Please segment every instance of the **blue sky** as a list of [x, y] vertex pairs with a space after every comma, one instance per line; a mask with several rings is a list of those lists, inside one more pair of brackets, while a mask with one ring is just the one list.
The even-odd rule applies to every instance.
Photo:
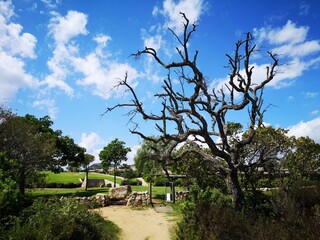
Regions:
[[[129, 56], [146, 46], [155, 48], [163, 58], [170, 62], [177, 58], [175, 51], [177, 43], [168, 30], [168, 26], [180, 35], [182, 19], [178, 12], [184, 12], [191, 21], [197, 20], [199, 26], [190, 43], [191, 51], [199, 50], [198, 65], [212, 86], [221, 86], [226, 81], [228, 72], [226, 68], [227, 62], [226, 53], [232, 53], [236, 41], [244, 38], [246, 32], [252, 33], [260, 50], [253, 58], [251, 64], [255, 66], [255, 78], [257, 82], [263, 76], [265, 68], [270, 61], [266, 56], [268, 49], [279, 54], [281, 65], [275, 78], [265, 90], [265, 103], [273, 105], [266, 113], [264, 120], [267, 124], [288, 129], [290, 135], [308, 136], [320, 144], [320, 0], [249, 1], [181, 0], [150, 1], [145, 0], [11, 0], [0, 0], [0, 103], [8, 106], [21, 115], [32, 114], [38, 117], [48, 115], [54, 120], [54, 128], [62, 130], [64, 134], [74, 138], [77, 143], [86, 148], [88, 153], [97, 155], [102, 148], [116, 137], [125, 142], [133, 151], [129, 154], [130, 164], [141, 141], [138, 137], [129, 133], [130, 125], [125, 115], [127, 109], [121, 109], [100, 117], [105, 109], [129, 98], [123, 89], [111, 90], [128, 71], [128, 80], [147, 104], [147, 108], [156, 109], [156, 105], [152, 96], [159, 88], [167, 73], [147, 58], [141, 58], [138, 62]], [[245, 122], [242, 116], [231, 116], [229, 120]], [[141, 125], [150, 134], [157, 134], [153, 128]]]

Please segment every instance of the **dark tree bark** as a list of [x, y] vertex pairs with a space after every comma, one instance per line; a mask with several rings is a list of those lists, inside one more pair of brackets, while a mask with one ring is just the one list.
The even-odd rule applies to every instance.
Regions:
[[[133, 55], [137, 60], [144, 55], [150, 55], [159, 65], [168, 70], [167, 79], [163, 80], [162, 91], [153, 96], [161, 101], [162, 106], [157, 113], [147, 111], [134, 89], [127, 81], [127, 73], [118, 86], [125, 86], [133, 96], [131, 102], [118, 104], [107, 109], [106, 112], [122, 107], [132, 107], [128, 114], [131, 122], [138, 113], [145, 120], [155, 122], [156, 130], [160, 133], [160, 138], [152, 138], [138, 130], [138, 126], [135, 122], [134, 128], [130, 130], [133, 134], [137, 134], [144, 139], [155, 142], [161, 142], [167, 146], [166, 151], [156, 153], [160, 159], [164, 160], [167, 165], [177, 161], [189, 153], [194, 152], [199, 154], [207, 161], [211, 162], [214, 167], [214, 171], [218, 171], [225, 177], [237, 208], [241, 208], [243, 201], [243, 193], [240, 187], [238, 173], [245, 167], [239, 156], [241, 149], [252, 141], [256, 131], [262, 124], [265, 109], [263, 109], [263, 88], [274, 78], [278, 60], [275, 54], [268, 52], [272, 63], [266, 68], [265, 80], [256, 83], [252, 77], [254, 66], [250, 66], [250, 59], [256, 47], [253, 43], [253, 36], [248, 32], [245, 39], [237, 42], [233, 57], [227, 54], [230, 72], [228, 83], [221, 89], [210, 89], [202, 72], [197, 65], [198, 52], [196, 51], [191, 58], [188, 47], [190, 38], [196, 30], [196, 24], [190, 25], [189, 21], [185, 15], [181, 12], [184, 22], [184, 31], [181, 37], [169, 29], [180, 45], [176, 50], [180, 58], [180, 62], [165, 63], [159, 56], [155, 49], [147, 47]], [[246, 136], [240, 139], [230, 134], [226, 117], [228, 112], [235, 112], [248, 110], [248, 125]], [[172, 155], [178, 144], [182, 143], [189, 144], [189, 147], [177, 155]], [[172, 83], [171, 77], [173, 72], [177, 74], [181, 84]], [[199, 143], [206, 144], [210, 151], [210, 155], [201, 149]], [[186, 90], [194, 89], [188, 95]], [[218, 136], [221, 142], [215, 141]]]

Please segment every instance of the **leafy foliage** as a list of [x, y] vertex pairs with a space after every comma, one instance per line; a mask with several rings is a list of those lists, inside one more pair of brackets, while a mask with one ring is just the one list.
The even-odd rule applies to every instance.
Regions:
[[98, 213], [88, 210], [88, 208], [73, 201], [69, 200], [63, 202], [58, 200], [56, 201], [45, 202], [40, 200], [35, 202], [30, 208], [26, 209], [16, 221], [14, 227], [9, 231], [4, 234], [7, 239], [33, 239], [37, 240], [48, 239], [56, 240], [61, 239], [61, 240], [68, 239], [104, 239], [109, 240], [118, 239], [119, 228], [109, 221], [105, 221]]
[[[240, 212], [233, 209], [221, 192], [209, 192], [207, 191], [198, 193], [192, 202], [185, 203], [182, 212], [183, 216], [181, 220], [178, 224], [177, 233], [177, 239], [185, 240], [198, 239], [226, 240], [233, 239], [245, 240], [286, 239], [318, 239], [320, 232], [320, 206], [315, 202], [307, 208], [297, 197], [298, 195], [289, 197], [283, 192], [276, 192], [269, 197], [265, 196], [263, 198], [270, 198], [265, 203], [261, 203], [260, 209], [269, 209], [271, 213], [266, 214], [262, 211], [251, 211], [250, 209]], [[312, 191], [313, 199], [319, 198], [319, 192]], [[302, 192], [298, 196], [305, 196]]]
[[[187, 178], [184, 183], [186, 186], [190, 185], [195, 184], [203, 190], [206, 190], [208, 187], [213, 188], [218, 188], [226, 193], [226, 184], [223, 176], [220, 175], [218, 169], [215, 168], [210, 162], [205, 160], [200, 154], [194, 153], [189, 153], [184, 155], [181, 160], [176, 162], [173, 168], [178, 174], [183, 174], [187, 176]], [[178, 150], [178, 154], [180, 151], [184, 151], [184, 148], [188, 148], [187, 144]], [[208, 149], [203, 148], [201, 151], [208, 152]]]
[[119, 140], [120, 139], [115, 139], [100, 151], [99, 156], [102, 166], [105, 171], [108, 170], [109, 166], [118, 166], [122, 161], [126, 161], [127, 159], [127, 153], [131, 151], [130, 148], [124, 146], [125, 144], [124, 142]]
[[116, 138], [113, 141], [103, 148], [99, 154], [99, 157], [101, 161], [102, 168], [106, 171], [107, 171], [110, 166], [114, 166], [114, 186], [116, 186], [116, 172], [117, 166], [119, 166], [120, 165], [122, 161], [126, 161], [127, 159], [127, 153], [131, 151], [130, 147], [125, 147], [125, 143]]
[[8, 116], [0, 125], [0, 149], [6, 152], [7, 156], [11, 159], [17, 161], [18, 165], [18, 174], [17, 174], [20, 193], [24, 194], [27, 178], [37, 171], [47, 168], [50, 164], [55, 150], [55, 146], [53, 141], [45, 135], [38, 131], [36, 127], [26, 120], [26, 118], [14, 116]]
[[137, 186], [141, 186], [142, 184], [142, 182], [140, 180], [136, 179], [126, 179], [122, 180], [120, 185], [126, 185]]
[[141, 146], [138, 150], [134, 158], [134, 163], [137, 170], [138, 175], [142, 176], [147, 177], [153, 174], [160, 173], [162, 172], [162, 167], [161, 162], [159, 162], [156, 156], [155, 152], [157, 151], [161, 151], [165, 150], [161, 148], [161, 143], [155, 143], [151, 141], [145, 140], [144, 140]]
[[4, 216], [15, 214], [20, 206], [19, 201], [21, 198], [18, 187], [17, 181], [18, 177], [17, 168], [17, 162], [7, 158], [4, 152], [0, 152], [0, 219], [3, 219]]
[[34, 115], [27, 114], [24, 118], [37, 129], [40, 133], [53, 141], [55, 145], [55, 151], [52, 157], [51, 162], [50, 169], [56, 172], [60, 172], [62, 166], [68, 165], [75, 168], [79, 167], [85, 163], [84, 154], [86, 150], [76, 144], [72, 138], [68, 136], [64, 136], [61, 130], [53, 130], [52, 128], [53, 122], [48, 115], [38, 119]]
[[293, 148], [286, 160], [285, 165], [288, 169], [290, 173], [290, 181], [294, 181], [304, 179], [309, 179], [316, 174], [316, 170], [320, 168], [320, 144], [315, 143], [313, 140], [308, 137], [302, 137], [298, 138], [293, 138]]

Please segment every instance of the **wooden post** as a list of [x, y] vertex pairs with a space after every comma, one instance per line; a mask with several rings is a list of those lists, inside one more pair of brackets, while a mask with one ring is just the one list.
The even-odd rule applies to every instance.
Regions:
[[115, 163], [114, 170], [114, 187], [116, 187], [116, 175], [117, 167]]
[[172, 202], [175, 203], [175, 189], [174, 182], [172, 182]]
[[152, 200], [152, 181], [150, 181], [149, 184], [149, 192], [150, 204], [153, 205]]

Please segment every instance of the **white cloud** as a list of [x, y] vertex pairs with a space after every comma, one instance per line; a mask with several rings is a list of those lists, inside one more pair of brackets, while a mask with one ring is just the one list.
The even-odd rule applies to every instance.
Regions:
[[136, 155], [137, 151], [141, 148], [141, 144], [137, 145], [136, 145], [132, 147], [130, 147], [131, 150], [127, 155], [128, 160], [125, 162], [123, 162], [130, 165], [134, 164], [134, 158]]
[[198, 21], [203, 10], [203, 0], [181, 0], [177, 2], [178, 1], [170, 0], [165, 0], [163, 3], [163, 9], [161, 10], [154, 8], [153, 13], [155, 15], [159, 13], [163, 14], [166, 18], [167, 17], [166, 21], [165, 26], [171, 28], [175, 33], [179, 35], [182, 33], [183, 29], [182, 18], [180, 14], [179, 13], [181, 12], [186, 13], [185, 14], [192, 24], [193, 23], [197, 21]]
[[93, 162], [99, 162], [99, 154], [100, 152], [103, 148], [106, 143], [106, 141], [101, 138], [97, 133], [93, 132], [89, 133], [91, 134], [82, 133], [81, 138], [81, 142], [80, 140], [79, 146], [83, 147], [88, 151], [86, 152], [95, 156], [95, 161]]
[[108, 42], [111, 41], [111, 37], [107, 35], [100, 34], [96, 36], [93, 39], [98, 45], [96, 49], [96, 54], [102, 57], [106, 57], [106, 55], [104, 55], [103, 49], [106, 47]]
[[29, 33], [22, 33], [23, 27], [19, 24], [14, 23], [10, 22], [6, 23], [6, 20], [0, 14], [0, 49], [6, 52], [11, 55], [15, 55], [20, 57], [33, 59], [36, 58], [35, 52], [35, 48], [37, 41], [33, 35]]
[[50, 75], [46, 77], [45, 80], [46, 83], [49, 88], [58, 88], [63, 90], [67, 95], [72, 96], [73, 96], [74, 91], [64, 80], [53, 77], [55, 76]]
[[[295, 78], [302, 75], [302, 73], [304, 70], [304, 64], [296, 59], [291, 62], [285, 65], [279, 66], [276, 71], [276, 74], [274, 78], [267, 86], [277, 88], [277, 89], [286, 86], [290, 85]], [[254, 63], [249, 66], [254, 67], [253, 72], [251, 77], [252, 81], [252, 84], [259, 84], [266, 79], [267, 75], [267, 67], [270, 67], [270, 65], [266, 64], [259, 65]], [[226, 84], [229, 85], [229, 75], [224, 78], [214, 79], [210, 87], [217, 90], [224, 89], [224, 91], [227, 91]], [[246, 72], [243, 68], [239, 73], [244, 77], [246, 76]], [[238, 97], [237, 93], [235, 93], [235, 97]], [[227, 93], [229, 92], [224, 92]]]
[[29, 58], [33, 59], [37, 56], [35, 54], [36, 38], [31, 34], [22, 32], [23, 28], [20, 24], [11, 22], [11, 18], [14, 14], [14, 8], [11, 1], [1, 1], [0, 4], [0, 73], [0, 101], [7, 101], [14, 97], [17, 92], [22, 88], [35, 88], [39, 86], [39, 81], [30, 74], [26, 72], [24, 58]]
[[[271, 52], [278, 55], [275, 57], [279, 58], [280, 65], [276, 69], [276, 74], [274, 78], [267, 86], [278, 88], [286, 87], [290, 85], [307, 70], [318, 66], [320, 62], [320, 57], [318, 54], [320, 51], [320, 41], [316, 40], [306, 41], [309, 28], [308, 26], [297, 26], [289, 20], [283, 27], [273, 28], [271, 26], [258, 29], [256, 27], [253, 32], [258, 45], [265, 45], [266, 41], [272, 49]], [[266, 70], [267, 64], [250, 63], [254, 68], [252, 78], [253, 83], [259, 83], [266, 78]], [[229, 77], [227, 76], [223, 78], [215, 79], [212, 84], [212, 87], [219, 89], [229, 82]], [[241, 76], [246, 76], [244, 69], [240, 71]], [[261, 62], [261, 55], [259, 59]], [[270, 62], [270, 60], [265, 59]]]
[[61, 0], [41, 0], [42, 3], [49, 8], [56, 8], [57, 6], [57, 5], [61, 3]]
[[152, 48], [157, 51], [159, 50], [162, 45], [163, 39], [162, 41], [162, 36], [158, 34], [159, 35], [151, 36], [150, 36], [144, 39], [144, 46], [151, 48]]
[[86, 29], [87, 20], [87, 16], [84, 14], [80, 12], [74, 11], [68, 11], [68, 14], [64, 17], [60, 16], [60, 15], [55, 13], [55, 15], [50, 21], [49, 27], [50, 31], [50, 32], [53, 36], [57, 44], [66, 43], [71, 39], [79, 35], [85, 35], [89, 33]]
[[[82, 133], [81, 138], [81, 142], [80, 140], [79, 146], [83, 147], [87, 150], [86, 152], [95, 156], [95, 161], [93, 162], [100, 162], [99, 155], [100, 151], [108, 144], [106, 140], [102, 139], [96, 132], [91, 132], [90, 134]], [[138, 149], [142, 146], [140, 145], [136, 145], [132, 147], [130, 147], [131, 151], [127, 154], [128, 161], [122, 163], [130, 164], [130, 165], [134, 163], [134, 158]]]
[[[155, 6], [153, 9], [152, 14], [153, 16], [160, 15], [164, 16], [164, 25], [159, 24], [151, 26], [149, 30], [142, 29], [142, 38], [144, 45], [143, 47], [147, 47], [155, 49], [160, 57], [163, 53], [166, 58], [171, 58], [173, 54], [172, 53], [176, 51], [176, 42], [172, 44], [172, 41], [167, 41], [165, 37], [169, 27], [172, 30], [178, 35], [182, 34], [184, 27], [183, 28], [184, 19], [180, 13], [185, 13], [186, 17], [190, 20], [190, 24], [194, 23], [199, 20], [201, 15], [205, 8], [203, 0], [181, 0], [177, 1], [173, 0], [164, 0], [161, 7]], [[145, 59], [144, 65], [145, 69], [143, 75], [143, 77], [155, 83], [159, 82], [163, 80], [162, 70], [158, 64], [153, 61], [152, 57], [148, 55]], [[173, 37], [170, 33], [170, 40]]]
[[108, 99], [112, 96], [123, 96], [124, 92], [120, 89], [119, 91], [110, 91], [118, 84], [119, 78], [123, 76], [127, 71], [128, 75], [128, 82], [134, 87], [138, 83], [133, 81], [138, 77], [137, 71], [127, 63], [120, 63], [114, 60], [110, 60], [112, 56], [110, 52], [104, 51], [111, 39], [108, 35], [99, 34], [92, 38], [97, 45], [95, 49], [90, 52], [85, 56], [79, 56], [79, 49], [81, 46], [76, 45], [75, 37], [88, 34], [86, 27], [87, 21], [87, 16], [81, 12], [69, 11], [65, 17], [55, 14], [50, 23], [49, 28], [55, 42], [55, 49], [52, 57], [48, 62], [48, 66], [52, 73], [46, 77], [45, 80], [49, 88], [58, 88], [62, 90], [69, 96], [73, 96], [74, 90], [66, 80], [75, 76], [80, 73], [84, 78], [77, 76], [76, 84], [83, 86], [90, 90], [92, 94], [100, 97], [104, 99]]
[[300, 10], [299, 15], [308, 15], [310, 7], [310, 5], [304, 1], [300, 3], [300, 8], [299, 6]]
[[137, 86], [138, 82], [135, 82], [139, 75], [137, 71], [127, 63], [120, 63], [114, 60], [105, 59], [107, 55], [110, 59], [111, 55], [107, 52], [103, 50], [107, 43], [111, 38], [108, 36], [98, 36], [93, 39], [98, 43], [97, 47], [93, 52], [89, 53], [86, 57], [76, 57], [72, 59], [72, 63], [75, 71], [80, 73], [84, 75], [84, 78], [77, 80], [77, 84], [83, 86], [87, 87], [91, 90], [93, 94], [102, 98], [107, 99], [113, 96], [119, 97], [123, 97], [124, 92], [125, 88], [119, 89], [114, 89], [120, 80], [120, 77], [124, 77], [124, 73], [128, 73], [128, 77], [127, 82], [133, 87]]
[[77, 84], [80, 85], [89, 87], [94, 95], [98, 96], [104, 99], [108, 99], [113, 95], [120, 97], [122, 97], [125, 89], [113, 89], [119, 82], [119, 77], [123, 76], [127, 71], [128, 75], [128, 79], [127, 80], [131, 85], [133, 87], [137, 86], [138, 83], [133, 81], [139, 76], [136, 70], [128, 64], [115, 62], [112, 61], [105, 64], [102, 63], [100, 58], [96, 54], [92, 53], [83, 58], [73, 58], [73, 64], [76, 71], [83, 74], [85, 78], [77, 80]]
[[9, 100], [15, 96], [19, 89], [27, 87], [30, 88], [36, 88], [39, 83], [32, 75], [28, 74], [25, 70], [25, 66], [24, 62], [20, 59], [9, 55], [5, 53], [0, 51], [0, 102], [4, 101]]
[[319, 92], [303, 92], [303, 95], [307, 98], [316, 98], [314, 97], [318, 96]]
[[291, 126], [288, 127], [289, 131], [288, 135], [291, 136], [301, 137], [302, 136], [307, 136], [309, 137], [318, 143], [320, 143], [320, 117], [319, 117], [312, 120], [304, 122], [305, 121], [302, 121], [295, 125]]
[[55, 105], [55, 101], [51, 99], [44, 99], [40, 100], [34, 101], [32, 105], [41, 109], [42, 109], [44, 108], [48, 110], [49, 115], [51, 119], [55, 120], [56, 118], [57, 112], [58, 114], [58, 109]]
[[294, 70], [297, 66], [299, 70], [293, 71], [297, 73], [289, 74], [291, 76], [301, 76], [297, 72], [301, 72], [315, 66], [320, 62], [320, 58], [319, 54], [320, 50], [320, 40], [312, 40], [308, 41], [306, 40], [309, 29], [309, 26], [298, 26], [289, 20], [283, 27], [273, 28], [271, 26], [259, 29], [255, 28], [254, 31], [254, 36], [256, 37], [258, 44], [263, 44], [264, 40], [265, 41], [270, 44], [271, 52], [275, 53], [282, 63], [293, 66], [295, 67], [290, 67], [290, 70]]
[[10, 19], [14, 14], [14, 9], [12, 3], [12, 1], [10, 0], [6, 1], [1, 1], [0, 4], [0, 16], [1, 16], [5, 19]]
[[290, 57], [302, 57], [307, 56], [311, 54], [314, 54], [320, 51], [320, 42], [316, 40], [312, 40], [314, 41], [310, 41], [304, 42], [300, 44], [289, 44], [283, 45], [279, 47], [273, 49], [272, 52], [276, 53], [280, 55], [284, 55]]
[[89, 133], [91, 134], [82, 133], [81, 138], [81, 142], [78, 144], [82, 147], [86, 148], [87, 152], [92, 153], [97, 147], [101, 147], [102, 145], [106, 143], [106, 141], [101, 138], [97, 133], [93, 132]]
[[73, 58], [78, 52], [78, 48], [75, 43], [71, 41], [75, 37], [88, 34], [86, 27], [87, 21], [87, 16], [81, 12], [73, 11], [69, 11], [65, 17], [59, 15], [55, 12], [53, 17], [51, 18], [49, 26], [48, 25], [50, 35], [53, 37], [54, 41], [55, 48], [53, 52], [53, 56], [48, 60], [47, 64], [51, 73], [46, 76], [44, 80], [49, 88], [58, 88], [62, 90], [69, 96], [73, 96], [74, 92], [73, 88], [66, 82], [68, 76], [72, 75], [71, 63]]
[[310, 27], [304, 26], [297, 27], [295, 23], [292, 23], [292, 21], [288, 20], [286, 24], [283, 27], [277, 28], [266, 27], [258, 29], [256, 27], [253, 31], [254, 35], [258, 37], [259, 42], [266, 40], [272, 44], [281, 44], [288, 43], [293, 44], [300, 43], [304, 41], [305, 41], [309, 28]]

